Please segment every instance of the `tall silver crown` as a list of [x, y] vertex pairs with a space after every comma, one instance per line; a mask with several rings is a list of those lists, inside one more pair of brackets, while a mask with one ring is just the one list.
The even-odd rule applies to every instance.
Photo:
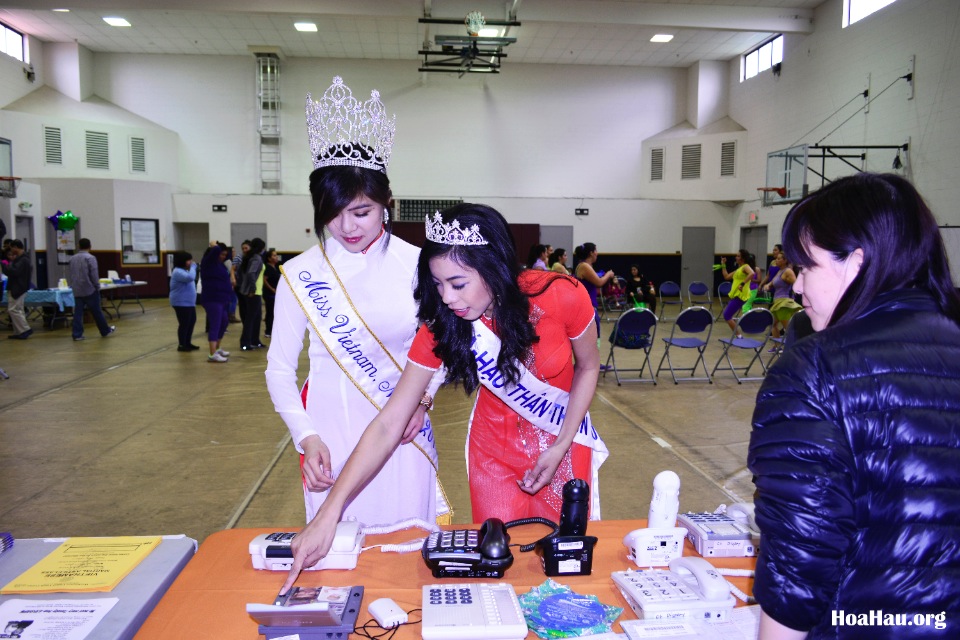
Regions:
[[425, 222], [427, 240], [441, 244], [467, 246], [476, 246], [487, 245], [488, 241], [480, 234], [479, 228], [476, 224], [465, 230], [461, 229], [459, 220], [454, 220], [448, 224], [443, 222], [441, 214], [438, 210], [432, 219], [428, 214]]
[[310, 92], [306, 97], [306, 118], [309, 141], [315, 168], [330, 166], [355, 166], [386, 172], [392, 150], [396, 124], [396, 116], [388, 118], [378, 91], [372, 89], [370, 99], [362, 103], [352, 95], [352, 91], [343, 82], [342, 77], [334, 76], [332, 84], [318, 101], [313, 101]]

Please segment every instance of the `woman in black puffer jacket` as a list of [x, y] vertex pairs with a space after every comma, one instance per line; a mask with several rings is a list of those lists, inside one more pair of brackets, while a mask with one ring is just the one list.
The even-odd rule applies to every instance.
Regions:
[[793, 290], [801, 294], [815, 333], [792, 344], [769, 373], [758, 394], [748, 460], [756, 485], [756, 518], [762, 534], [754, 592], [763, 612], [760, 638], [918, 638], [960, 638], [960, 299], [953, 285], [937, 223], [913, 185], [898, 176], [863, 173], [835, 181], [794, 206], [783, 225], [784, 250], [801, 268]]

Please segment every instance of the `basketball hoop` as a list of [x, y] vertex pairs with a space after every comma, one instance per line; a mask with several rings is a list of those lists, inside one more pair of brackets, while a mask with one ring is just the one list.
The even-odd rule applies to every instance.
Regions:
[[21, 177], [8, 177], [0, 176], [0, 197], [4, 197], [11, 198], [16, 197], [17, 192], [17, 188], [21, 180]]
[[758, 187], [757, 190], [760, 196], [760, 201], [763, 206], [768, 206], [772, 203], [772, 199], [768, 199], [767, 193], [776, 193], [781, 199], [786, 197], [787, 193], [787, 189], [784, 187]]

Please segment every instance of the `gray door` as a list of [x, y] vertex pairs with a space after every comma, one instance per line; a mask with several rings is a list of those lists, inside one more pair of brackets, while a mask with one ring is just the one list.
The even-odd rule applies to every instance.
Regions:
[[257, 237], [261, 238], [269, 248], [267, 233], [267, 225], [264, 223], [231, 223], [231, 245], [235, 250], [235, 252], [239, 252], [240, 246], [244, 240], [250, 240]]
[[713, 281], [713, 269], [715, 250], [715, 227], [688, 227], [684, 226], [682, 232], [682, 239], [681, 280], [680, 284], [684, 299], [686, 299], [686, 290], [690, 282], [699, 281], [704, 282], [711, 290]]
[[554, 250], [562, 248], [566, 250], [567, 254], [567, 265], [568, 270], [572, 264], [574, 251], [573, 238], [573, 226], [560, 226], [540, 225], [540, 243], [545, 245], [552, 246]]
[[741, 227], [741, 237], [740, 248], [745, 249], [756, 256], [756, 266], [764, 271], [761, 278], [765, 275], [765, 271], [767, 267], [767, 236], [768, 228], [765, 224], [761, 226], [745, 226]]

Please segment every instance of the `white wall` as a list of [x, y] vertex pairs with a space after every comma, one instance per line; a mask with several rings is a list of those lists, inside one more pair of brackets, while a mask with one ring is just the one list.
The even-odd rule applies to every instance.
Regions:
[[[816, 143], [838, 126], [821, 144], [849, 144], [898, 145], [910, 140], [910, 153], [903, 173], [912, 179], [942, 224], [960, 224], [960, 175], [956, 151], [960, 142], [960, 19], [960, 4], [952, 0], [902, 0], [847, 28], [841, 29], [842, 0], [827, 0], [815, 13], [816, 32], [810, 36], [786, 35], [782, 75], [776, 79], [769, 70], [741, 84], [731, 61], [730, 116], [748, 128], [747, 187], [765, 184], [765, 154], [799, 142]], [[739, 224], [744, 224], [749, 211], [759, 211], [761, 224], [769, 224], [771, 244], [778, 237], [788, 206], [762, 208], [755, 202], [740, 207]], [[894, 151], [868, 152], [868, 170], [890, 171]], [[858, 99], [844, 109], [840, 108], [865, 88], [866, 76], [870, 73], [872, 102], [867, 113], [859, 113], [842, 125], [865, 101]], [[910, 55], [916, 55], [915, 99], [907, 100], [907, 82], [895, 79], [905, 74]]]
[[[717, 225], [717, 250], [735, 250], [749, 211], [759, 211], [760, 223], [769, 225], [770, 242], [776, 241], [787, 207], [759, 208], [755, 187], [765, 183], [765, 154], [797, 141], [816, 142], [855, 110], [856, 104], [830, 115], [860, 91], [869, 72], [876, 102], [824, 141], [835, 144], [900, 144], [911, 138], [908, 170], [943, 222], [960, 223], [960, 187], [955, 150], [960, 142], [960, 40], [960, 4], [951, 0], [900, 1], [848, 29], [840, 30], [841, 0], [828, 0], [816, 12], [816, 34], [786, 36], [782, 76], [776, 79], [769, 71], [740, 84], [738, 60], [728, 62], [729, 117], [747, 131], [738, 135], [738, 193], [731, 194], [745, 203], [732, 208], [697, 200], [668, 200], [705, 196], [693, 183], [666, 198], [645, 186], [642, 141], [685, 122], [688, 111], [688, 71], [658, 68], [505, 64], [501, 75], [480, 77], [417, 73], [415, 62], [287, 58], [281, 65], [283, 197], [252, 196], [259, 191], [254, 58], [248, 57], [93, 54], [92, 72], [95, 95], [177, 134], [179, 172], [172, 189], [187, 192], [173, 197], [172, 221], [209, 223], [211, 236], [226, 238], [230, 222], [257, 221], [269, 224], [271, 244], [284, 251], [298, 250], [311, 241], [312, 214], [305, 196], [311, 163], [304, 133], [303, 102], [307, 90], [320, 95], [337, 73], [364, 99], [372, 86], [380, 90], [389, 112], [398, 113], [398, 132], [390, 174], [397, 197], [455, 197], [486, 202], [503, 209], [510, 221], [575, 225], [575, 242], [594, 241], [607, 252], [679, 251], [682, 225]], [[916, 98], [907, 101], [904, 81], [877, 97], [881, 90], [905, 72], [909, 55], [917, 55]], [[0, 82], [7, 76], [14, 86], [0, 85], [0, 105], [23, 95], [23, 81], [0, 62]], [[702, 95], [716, 65], [698, 65], [698, 119], [709, 96]], [[868, 169], [889, 170], [893, 154], [871, 153]], [[210, 212], [214, 201], [230, 206], [227, 216]], [[591, 209], [587, 218], [573, 217], [574, 206]], [[0, 112], [0, 136], [8, 132], [8, 121]], [[44, 191], [45, 207], [55, 203]]]

